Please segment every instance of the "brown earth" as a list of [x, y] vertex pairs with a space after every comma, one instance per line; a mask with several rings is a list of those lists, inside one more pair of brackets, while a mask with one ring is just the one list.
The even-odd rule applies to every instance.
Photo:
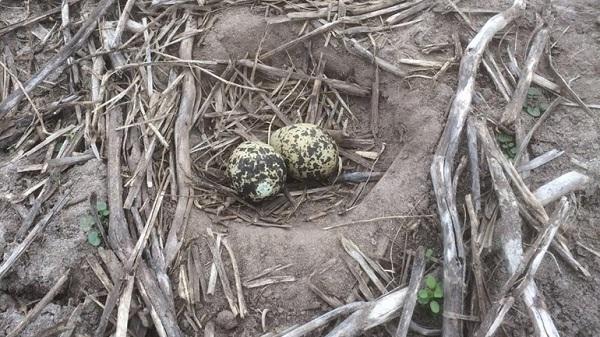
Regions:
[[[387, 173], [377, 184], [372, 183], [369, 192], [355, 209], [342, 216], [333, 215], [313, 221], [306, 221], [307, 217], [328, 206], [315, 202], [305, 205], [288, 223], [293, 229], [263, 228], [235, 222], [215, 227], [203, 212], [193, 209], [187, 230], [187, 241], [203, 240], [207, 227], [226, 233], [238, 260], [242, 277], [256, 275], [269, 266], [293, 264], [278, 274], [295, 276], [295, 281], [245, 291], [251, 314], [233, 330], [217, 329], [217, 336], [253, 336], [261, 334], [261, 311], [268, 308], [267, 329], [275, 330], [303, 322], [329, 309], [307, 286], [308, 276], [317, 271], [312, 281], [327, 293], [342, 301], [351, 298], [355, 281], [344, 264], [340, 237], [350, 238], [369, 255], [380, 257], [392, 276], [400, 277], [404, 248], [414, 249], [420, 245], [434, 249], [436, 257], [440, 255], [441, 237], [436, 217], [401, 220], [385, 220], [325, 231], [322, 227], [347, 221], [406, 214], [437, 214], [428, 171], [432, 155], [442, 130], [456, 84], [456, 66], [436, 81], [417, 77], [401, 80], [396, 76], [381, 72], [380, 124], [376, 150], [385, 142], [386, 150], [376, 169]], [[0, 336], [16, 325], [32, 302], [42, 297], [66, 269], [73, 271], [70, 285], [22, 335], [30, 337], [65, 319], [85, 295], [102, 289], [85, 260], [97, 252], [88, 244], [78, 222], [87, 211], [87, 196], [93, 189], [103, 198], [106, 193], [104, 163], [94, 160], [69, 170], [63, 176], [63, 188], [69, 187], [74, 191], [73, 200], [84, 200], [69, 206], [46, 228], [43, 238], [34, 243], [6, 277], [0, 281]], [[546, 257], [536, 279], [561, 335], [583, 337], [600, 335], [600, 258], [576, 245], [577, 241], [599, 252], [600, 199], [597, 188], [577, 195], [578, 207], [576, 218], [565, 229], [577, 258], [593, 275], [589, 280], [572, 270], [558, 258]], [[557, 13], [551, 37], [558, 41], [553, 51], [558, 69], [569, 80], [574, 78], [573, 89], [588, 103], [600, 103], [600, 26], [597, 22], [600, 6], [596, 0], [560, 1], [556, 3]], [[580, 108], [561, 106], [534, 136], [529, 153], [534, 157], [553, 148], [565, 151], [565, 155], [534, 171], [526, 182], [533, 188], [574, 168], [568, 156], [589, 160], [600, 157], [600, 132]], [[232, 7], [219, 13], [217, 22], [193, 54], [198, 59], [233, 59], [255, 54], [267, 27], [262, 12], [245, 7]], [[430, 12], [419, 23], [378, 36], [381, 57], [392, 60], [402, 57], [433, 60], [453, 58], [451, 46], [429, 56], [420, 52], [423, 44], [452, 43], [451, 34], [458, 29], [467, 33], [467, 27], [455, 15]], [[35, 175], [16, 173], [16, 164], [0, 167], [0, 256], [10, 253], [14, 236], [23, 220], [6, 199], [23, 191], [38, 181]], [[350, 80], [369, 88], [374, 77], [373, 66], [348, 53], [338, 41], [337, 46], [323, 47], [323, 38], [314, 38], [311, 45], [313, 55], [323, 54], [327, 65], [324, 72], [330, 77]], [[485, 73], [481, 70], [477, 89], [485, 101], [474, 106], [476, 112], [496, 116], [505, 103]], [[301, 24], [280, 24], [268, 29], [261, 49], [269, 50], [296, 37]], [[350, 125], [351, 134], [369, 133], [369, 99], [351, 99], [350, 106], [358, 120]], [[307, 44], [302, 44], [272, 59], [272, 65], [285, 66], [291, 61], [300, 69], [307, 67]], [[524, 310], [516, 310], [506, 326], [513, 337], [531, 335], [530, 324]], [[217, 294], [198, 310], [198, 317], [212, 318], [227, 307], [218, 286]], [[525, 18], [518, 21], [518, 28], [524, 40], [535, 25], [533, 8], [538, 8], [543, 1], [534, 1]], [[461, 1], [461, 8], [507, 8], [509, 1]], [[99, 316], [97, 307], [87, 308], [84, 322], [76, 333], [91, 333]], [[498, 263], [492, 252], [485, 260], [490, 279]], [[459, 211], [468, 188], [467, 176], [459, 186]], [[11, 33], [0, 45], [9, 45], [14, 49], [23, 48]], [[429, 320], [426, 311], [419, 308], [418, 319], [431, 325], [439, 324], [439, 320]], [[470, 18], [478, 25], [488, 16], [474, 15]], [[538, 73], [550, 74], [543, 61]], [[209, 262], [209, 251], [203, 251], [203, 261]], [[524, 115], [527, 128], [535, 121]], [[4, 152], [2, 163], [13, 157]], [[26, 71], [19, 76], [23, 81], [30, 74]], [[525, 231], [528, 243], [534, 234]], [[483, 192], [490, 192], [489, 186], [485, 184]], [[182, 319], [183, 330], [189, 328]], [[518, 56], [522, 61], [523, 49]]]

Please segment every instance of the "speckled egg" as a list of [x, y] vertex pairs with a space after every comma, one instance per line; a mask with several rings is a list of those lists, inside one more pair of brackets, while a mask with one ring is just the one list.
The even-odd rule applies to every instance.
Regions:
[[253, 201], [259, 201], [275, 195], [281, 190], [284, 185], [286, 178], [286, 166], [283, 157], [270, 146], [261, 142], [254, 142], [246, 141], [238, 146], [233, 152], [229, 159], [226, 172], [231, 182], [231, 186], [243, 198]]
[[338, 162], [338, 147], [334, 140], [320, 128], [312, 124], [303, 123], [286, 126], [276, 131], [271, 135], [270, 142], [271, 146], [284, 157], [288, 170], [288, 174], [294, 178], [299, 179], [323, 179], [333, 174], [336, 170]]

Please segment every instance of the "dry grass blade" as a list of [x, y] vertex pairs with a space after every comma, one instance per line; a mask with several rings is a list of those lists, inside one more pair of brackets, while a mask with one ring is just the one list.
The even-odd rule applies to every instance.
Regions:
[[222, 238], [218, 233], [214, 244], [209, 244], [210, 250], [213, 256], [213, 261], [219, 276], [223, 290], [231, 311], [236, 317], [239, 313], [238, 307], [236, 304], [235, 297], [232, 290], [230, 283], [221, 255], [220, 249]]
[[263, 277], [256, 279], [243, 282], [243, 286], [249, 289], [253, 288], [262, 287], [268, 285], [281, 283], [294, 282], [296, 281], [296, 278], [292, 276], [288, 276], [284, 275], [285, 276], [273, 276]]
[[384, 275], [389, 278], [389, 276], [382, 271], [381, 266], [376, 270], [371, 266], [376, 263], [374, 262], [363, 254], [357, 246], [351, 241], [343, 237], [341, 239], [342, 245], [344, 249], [361, 267], [369, 277], [370, 279], [375, 285], [381, 294], [383, 294], [387, 292], [385, 285], [381, 281], [375, 272], [380, 270], [379, 275]]
[[310, 39], [313, 37], [323, 33], [325, 33], [332, 29], [342, 22], [341, 20], [337, 20], [326, 24], [317, 28], [310, 32], [304, 35], [286, 43], [270, 51], [264, 53], [258, 57], [262, 60], [267, 59], [298, 44]]
[[409, 284], [404, 306], [403, 306], [399, 322], [394, 337], [403, 337], [407, 336], [411, 320], [416, 303], [417, 295], [425, 269], [425, 250], [422, 246], [417, 249]]
[[238, 305], [240, 313], [240, 317], [243, 318], [248, 314], [246, 303], [244, 297], [241, 279], [238, 264], [233, 251], [226, 239], [223, 240], [223, 245], [226, 249], [229, 255], [234, 273], [234, 278], [238, 300]]

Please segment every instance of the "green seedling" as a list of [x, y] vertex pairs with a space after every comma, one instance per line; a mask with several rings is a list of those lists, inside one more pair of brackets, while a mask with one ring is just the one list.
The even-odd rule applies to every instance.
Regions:
[[108, 209], [108, 205], [103, 201], [98, 201], [96, 205], [97, 211], [100, 218], [103, 222], [108, 218], [108, 216], [110, 213]]
[[497, 134], [496, 138], [504, 154], [510, 159], [514, 159], [517, 153], [516, 142], [515, 137], [511, 135], [507, 134], [503, 132], [501, 132]]
[[429, 248], [425, 251], [425, 256], [427, 260], [427, 261], [432, 262], [433, 260], [433, 249]]
[[428, 305], [431, 312], [435, 315], [439, 314], [441, 310], [440, 300], [443, 299], [443, 289], [441, 283], [434, 276], [428, 275], [425, 278], [425, 287], [418, 292], [417, 297], [418, 302], [423, 305]]
[[[95, 247], [99, 246], [101, 243], [101, 236], [96, 226], [96, 222], [93, 215], [87, 214], [80, 218], [80, 226], [81, 230], [87, 233], [87, 239], [88, 243]], [[110, 213], [108, 209], [108, 205], [103, 201], [98, 201], [96, 204], [96, 209], [98, 217], [101, 223], [106, 223], [108, 220], [108, 216]]]
[[539, 117], [546, 110], [548, 106], [548, 102], [541, 89], [534, 87], [530, 87], [527, 94], [527, 98], [523, 106], [523, 110], [528, 114], [533, 117]]

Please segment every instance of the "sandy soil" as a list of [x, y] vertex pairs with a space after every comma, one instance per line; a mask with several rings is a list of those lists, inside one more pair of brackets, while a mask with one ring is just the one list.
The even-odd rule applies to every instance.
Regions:
[[[309, 281], [341, 302], [354, 299], [355, 280], [346, 268], [340, 238], [352, 239], [367, 255], [378, 258], [393, 277], [400, 277], [405, 257], [402, 251], [423, 246], [433, 249], [435, 256], [440, 256], [441, 238], [436, 217], [384, 220], [324, 231], [322, 227], [343, 222], [386, 216], [437, 214], [429, 174], [432, 155], [442, 130], [456, 84], [457, 66], [435, 81], [417, 77], [403, 80], [381, 71], [380, 126], [375, 148], [385, 143], [387, 148], [375, 169], [387, 172], [379, 182], [369, 184], [368, 193], [352, 211], [341, 216], [335, 214], [309, 222], [306, 218], [329, 205], [317, 202], [307, 204], [288, 222], [292, 229], [262, 228], [237, 222], [215, 226], [204, 212], [193, 209], [186, 234], [187, 243], [204, 241], [207, 227], [226, 233], [238, 260], [242, 277], [257, 275], [266, 268], [278, 265], [292, 265], [276, 275], [294, 276], [295, 281], [245, 290], [250, 314], [232, 330], [217, 326], [217, 336], [254, 336], [262, 334], [261, 311], [268, 309], [266, 324], [267, 330], [275, 330], [303, 322], [331, 308], [308, 287]], [[83, 165], [73, 167], [63, 175], [62, 189], [69, 187], [75, 192], [73, 199], [80, 201], [68, 206], [0, 283], [0, 336], [17, 324], [31, 304], [45, 294], [63, 272], [70, 268], [73, 276], [68, 287], [22, 335], [30, 337], [65, 319], [87, 294], [103, 290], [87, 262], [99, 253], [88, 244], [78, 222], [88, 208], [86, 196], [95, 190], [101, 199], [106, 195], [104, 162], [93, 160]], [[597, 188], [577, 194], [577, 215], [564, 229], [578, 260], [591, 271], [592, 279], [584, 278], [566, 265], [558, 257], [545, 259], [536, 279], [559, 330], [565, 336], [589, 337], [600, 335], [600, 308], [596, 299], [600, 296], [600, 258], [578, 246], [577, 241], [599, 252], [600, 199]], [[557, 66], [567, 80], [576, 78], [571, 85], [585, 102], [597, 104], [600, 100], [600, 25], [597, 21], [600, 14], [600, 4], [595, 0], [559, 1], [556, 5], [556, 21], [552, 30], [553, 41], [558, 40], [553, 52]], [[282, 24], [268, 28], [262, 12], [244, 6], [221, 10], [215, 24], [195, 50], [196, 59], [233, 59], [255, 54], [264, 36], [263, 50], [269, 50], [296, 37], [302, 24]], [[568, 156], [589, 160], [600, 157], [600, 132], [580, 108], [561, 106], [534, 136], [529, 150], [532, 158], [553, 148], [565, 151], [565, 155], [533, 172], [526, 182], [533, 188], [574, 168]], [[379, 35], [381, 57], [392, 60], [402, 57], [433, 60], [453, 58], [452, 46], [427, 55], [420, 52], [425, 44], [451, 43], [454, 30], [469, 31], [455, 15], [428, 12], [420, 23]], [[15, 235], [22, 221], [18, 211], [6, 200], [6, 196], [19, 194], [40, 179], [34, 175], [17, 173], [17, 166], [37, 162], [34, 157], [30, 162], [4, 165], [0, 170], [0, 255], [0, 259], [11, 251]], [[325, 75], [370, 87], [374, 77], [374, 66], [350, 54], [340, 45], [324, 47], [321, 37], [311, 40], [313, 56], [322, 52], [327, 63]], [[496, 116], [505, 103], [489, 78], [481, 70], [477, 90], [484, 100], [473, 108], [476, 113]], [[350, 125], [351, 132], [359, 134], [369, 133], [369, 99], [350, 99], [350, 106], [358, 120]], [[274, 58], [270, 64], [281, 67], [292, 64], [301, 69], [307, 66], [307, 44], [301, 44]], [[219, 287], [216, 295], [197, 309], [197, 315], [207, 321], [228, 308]], [[510, 336], [529, 336], [532, 332], [524, 310], [513, 313], [506, 327]], [[101, 310], [91, 305], [84, 310], [83, 322], [76, 332], [82, 335], [92, 333]], [[506, 8], [509, 1], [461, 1], [461, 8]], [[534, 12], [530, 9], [517, 26], [524, 39], [535, 25]], [[17, 40], [27, 30], [19, 30], [0, 42], [0, 46], [20, 50], [26, 47]], [[485, 256], [487, 275], [495, 277], [498, 262], [494, 251]], [[417, 320], [432, 326], [439, 324], [439, 317], [431, 319], [424, 308], [417, 307]], [[15, 22], [21, 17], [18, 10], [13, 9], [1, 15], [4, 21]], [[467, 174], [458, 188], [458, 201], [468, 191]], [[208, 268], [210, 253], [203, 244], [202, 259]], [[472, 15], [474, 23], [482, 23], [488, 16]], [[12, 155], [4, 149], [1, 162], [9, 161]], [[524, 117], [526, 128], [536, 121], [531, 117]], [[550, 74], [543, 61], [538, 73]], [[190, 334], [188, 323], [182, 318], [181, 327]], [[18, 77], [27, 80], [30, 72], [25, 69]], [[37, 2], [32, 2], [32, 11], [42, 10]], [[16, 60], [19, 68], [28, 69], [22, 60]], [[38, 102], [51, 99], [37, 95], [34, 99]], [[386, 335], [380, 328], [370, 335]], [[528, 243], [534, 235], [525, 230]], [[484, 186], [484, 194], [491, 191], [489, 184]], [[44, 56], [35, 62], [43, 64]], [[519, 49], [519, 61], [524, 51]], [[460, 37], [468, 40], [466, 33]]]

